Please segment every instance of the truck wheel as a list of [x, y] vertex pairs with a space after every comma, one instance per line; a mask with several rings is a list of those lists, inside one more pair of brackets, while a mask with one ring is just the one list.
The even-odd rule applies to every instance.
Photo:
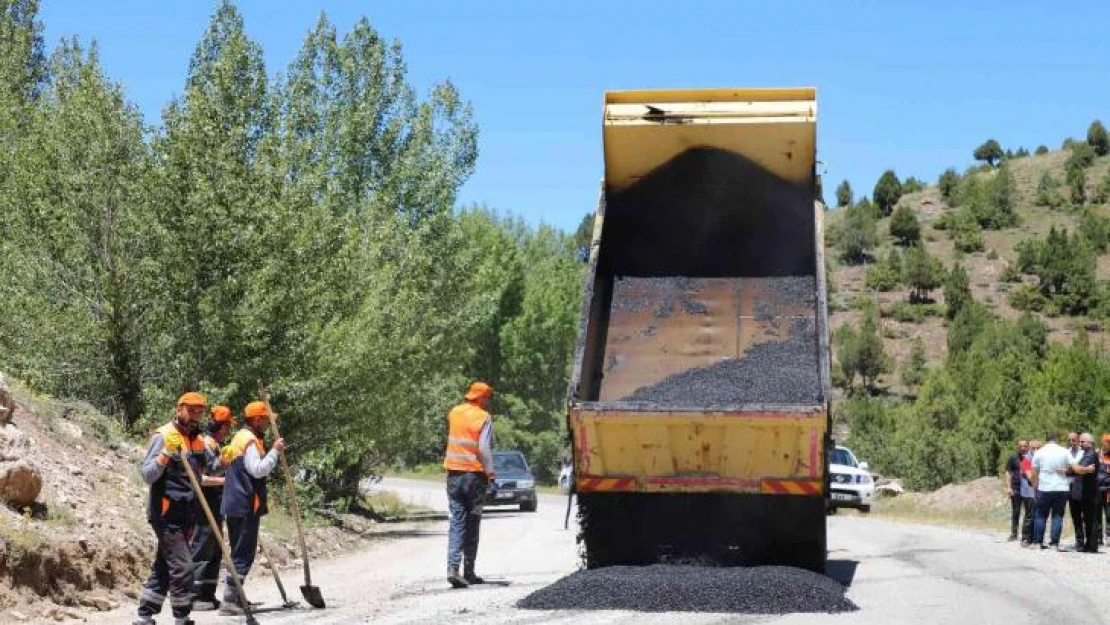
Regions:
[[865, 514], [869, 514], [871, 510], [871, 506], [869, 505], [862, 505], [859, 509], [860, 513]]
[[521, 503], [520, 506], [520, 511], [525, 512], [537, 512], [538, 500], [533, 500], [533, 501]]

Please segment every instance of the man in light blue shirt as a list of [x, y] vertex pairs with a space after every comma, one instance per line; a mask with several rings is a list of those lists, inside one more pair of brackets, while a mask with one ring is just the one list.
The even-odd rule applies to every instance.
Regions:
[[1064, 512], [1070, 493], [1070, 485], [1067, 473], [1071, 458], [1067, 450], [1057, 444], [1058, 436], [1050, 431], [1046, 438], [1046, 444], [1034, 455], [1032, 483], [1036, 491], [1036, 515], [1034, 523], [1033, 544], [1039, 545], [1043, 549], [1047, 548], [1043, 543], [1048, 517], [1051, 512], [1052, 522], [1050, 545], [1061, 551], [1060, 538], [1062, 533]]

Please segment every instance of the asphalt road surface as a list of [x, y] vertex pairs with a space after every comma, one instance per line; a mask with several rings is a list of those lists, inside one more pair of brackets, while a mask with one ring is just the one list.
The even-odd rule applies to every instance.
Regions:
[[[324, 610], [299, 609], [259, 613], [258, 622], [273, 625], [352, 623], [412, 624], [423, 623], [633, 623], [640, 625], [659, 623], [843, 623], [847, 624], [938, 623], [1010, 624], [1080, 622], [1089, 624], [1110, 622], [1106, 604], [1110, 582], [1110, 556], [1023, 549], [1004, 540], [1005, 535], [885, 521], [846, 513], [829, 518], [830, 575], [847, 586], [847, 595], [860, 610], [838, 614], [757, 615], [607, 611], [529, 611], [515, 608], [517, 600], [575, 571], [578, 565], [573, 514], [570, 529], [564, 531], [565, 497], [542, 495], [537, 513], [488, 509], [483, 521], [477, 571], [493, 584], [452, 591], [445, 580], [446, 522], [434, 522], [396, 527], [371, 548], [332, 560], [315, 563], [312, 582], [321, 588], [329, 606]], [[447, 507], [442, 483], [392, 479], [373, 487], [391, 490], [410, 501], [443, 511]], [[280, 598], [272, 581], [257, 564], [246, 587], [251, 599], [277, 606]], [[91, 616], [91, 623], [129, 623], [135, 608], [130, 604], [115, 611]], [[243, 622], [242, 618], [193, 613], [198, 625]], [[299, 599], [300, 571], [282, 571], [287, 590]], [[167, 603], [158, 623], [172, 623]]]

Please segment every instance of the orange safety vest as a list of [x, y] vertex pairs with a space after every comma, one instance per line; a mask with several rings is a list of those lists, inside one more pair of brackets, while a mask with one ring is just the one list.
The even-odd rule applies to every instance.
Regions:
[[486, 472], [479, 458], [479, 440], [483, 428], [490, 418], [489, 413], [474, 404], [464, 403], [453, 408], [448, 415], [449, 430], [445, 456], [443, 466], [448, 470], [470, 472]]

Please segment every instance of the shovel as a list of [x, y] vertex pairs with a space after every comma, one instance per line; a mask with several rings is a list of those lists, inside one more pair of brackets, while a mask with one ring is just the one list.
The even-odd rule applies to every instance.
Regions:
[[267, 562], [267, 564], [276, 583], [283, 601], [283, 609], [293, 608], [298, 606], [298, 602], [289, 600], [288, 598], [273, 558], [263, 542], [259, 539], [259, 547]]
[[[307, 549], [303, 530], [299, 505], [294, 488], [292, 477], [284, 452], [280, 452], [280, 459], [285, 477], [287, 494], [292, 508], [293, 517], [296, 524], [304, 571], [305, 583], [300, 589], [305, 600], [311, 607], [323, 609], [326, 605], [319, 588], [311, 584], [310, 568]], [[275, 439], [281, 438], [276, 419], [269, 402], [269, 393], [267, 388], [260, 383], [261, 397], [266, 406]]]
[[257, 621], [252, 614], [250, 605], [247, 599], [240, 579], [234, 567], [230, 550], [224, 539], [219, 525], [216, 521], [190, 463], [186, 449], [180, 449], [180, 458], [186, 470], [196, 498], [201, 505], [222, 552], [224, 564], [231, 576], [239, 596], [240, 603], [245, 613], [247, 625], [257, 625]]

